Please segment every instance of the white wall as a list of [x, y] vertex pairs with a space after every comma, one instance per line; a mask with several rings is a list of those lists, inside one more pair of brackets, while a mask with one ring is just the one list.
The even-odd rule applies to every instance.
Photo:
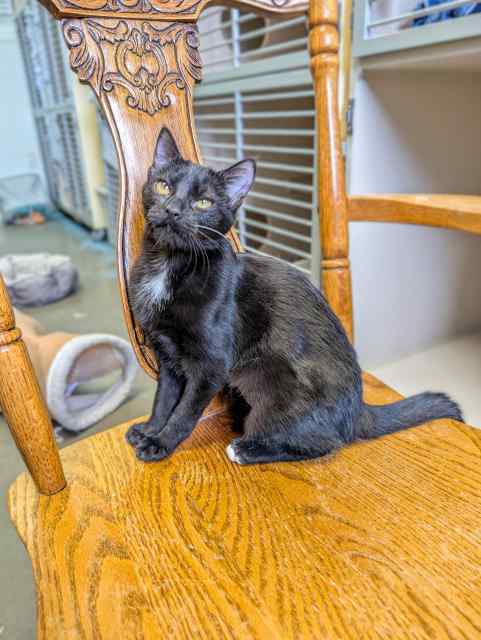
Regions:
[[35, 129], [22, 59], [14, 23], [12, 18], [0, 18], [0, 85], [2, 89], [2, 95], [0, 101], [0, 178], [21, 173], [35, 172], [43, 175], [42, 162]]
[[[350, 231], [354, 297], [356, 345], [364, 367], [372, 367], [427, 348], [449, 337], [481, 326], [481, 255], [481, 238], [458, 232], [409, 226], [371, 223], [351, 223]], [[357, 82], [355, 93], [356, 103], [350, 167], [350, 193], [426, 192], [481, 193], [481, 76], [472, 74], [412, 73], [390, 71], [371, 73]]]

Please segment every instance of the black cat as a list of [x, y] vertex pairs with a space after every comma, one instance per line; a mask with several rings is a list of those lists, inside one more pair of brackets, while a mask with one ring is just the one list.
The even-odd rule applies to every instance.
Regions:
[[154, 159], [143, 194], [146, 224], [141, 255], [131, 271], [129, 294], [135, 316], [146, 333], [157, 358], [161, 372], [151, 418], [146, 423], [133, 425], [126, 436], [141, 460], [148, 461], [164, 459], [191, 433], [209, 402], [221, 390], [231, 399], [236, 428], [243, 433], [226, 448], [229, 459], [240, 464], [307, 459], [325, 455], [357, 439], [372, 438], [441, 417], [463, 420], [458, 406], [443, 394], [425, 393], [385, 406], [370, 406], [363, 403], [361, 373], [355, 353], [340, 323], [317, 288], [299, 270], [273, 258], [235, 253], [223, 235], [231, 228], [237, 210], [254, 182], [256, 162], [247, 159], [221, 172], [183, 160], [169, 131], [164, 128], [159, 136]]

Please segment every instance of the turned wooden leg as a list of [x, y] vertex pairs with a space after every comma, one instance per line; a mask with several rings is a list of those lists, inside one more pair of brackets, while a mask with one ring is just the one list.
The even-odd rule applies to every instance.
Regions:
[[63, 489], [66, 485], [52, 426], [27, 350], [21, 338], [21, 332], [15, 325], [15, 319], [6, 288], [0, 275], [0, 405], [15, 442], [40, 493], [51, 495]]

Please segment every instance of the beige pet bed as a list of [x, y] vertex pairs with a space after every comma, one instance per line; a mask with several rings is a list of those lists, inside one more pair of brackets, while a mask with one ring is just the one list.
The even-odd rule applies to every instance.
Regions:
[[[46, 334], [40, 324], [29, 316], [16, 310], [17, 325], [22, 331], [23, 337], [28, 349], [48, 407], [53, 420], [67, 430], [76, 432], [81, 431], [95, 424], [122, 404], [131, 391], [138, 368], [137, 363], [130, 344], [115, 335], [94, 334], [81, 336], [60, 332]], [[86, 392], [76, 393], [83, 384], [89, 386]]]

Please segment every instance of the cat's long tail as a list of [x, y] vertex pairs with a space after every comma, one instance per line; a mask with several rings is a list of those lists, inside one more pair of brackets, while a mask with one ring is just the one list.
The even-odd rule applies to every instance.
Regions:
[[445, 394], [439, 393], [426, 392], [386, 405], [365, 405], [365, 410], [361, 422], [358, 437], [365, 438], [374, 438], [410, 427], [416, 426], [429, 421], [441, 418], [449, 418], [464, 422], [463, 415], [458, 405]]

